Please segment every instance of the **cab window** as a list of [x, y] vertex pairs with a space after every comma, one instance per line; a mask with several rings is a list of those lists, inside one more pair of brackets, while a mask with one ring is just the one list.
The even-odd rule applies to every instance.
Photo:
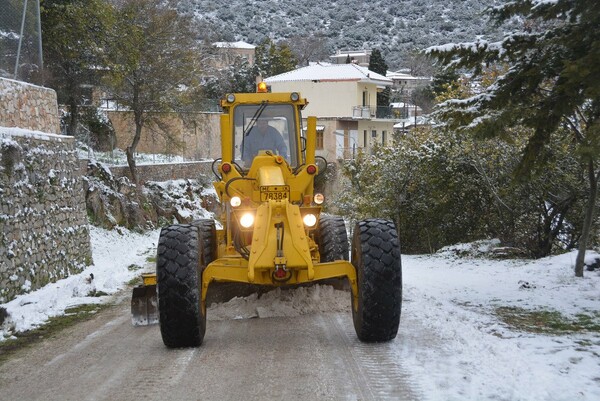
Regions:
[[297, 147], [295, 131], [295, 116], [293, 104], [270, 104], [264, 103], [256, 105], [239, 105], [234, 108], [233, 147], [234, 161], [248, 169], [253, 158], [259, 151], [264, 150], [283, 156], [292, 167], [296, 167], [298, 163], [297, 156]]

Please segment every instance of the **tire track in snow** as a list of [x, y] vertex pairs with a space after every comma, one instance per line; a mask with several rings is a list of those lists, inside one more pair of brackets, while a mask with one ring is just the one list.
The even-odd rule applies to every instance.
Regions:
[[345, 344], [345, 356], [348, 366], [357, 385], [357, 390], [361, 393], [365, 400], [418, 400], [422, 398], [417, 390], [419, 386], [415, 380], [410, 376], [399, 360], [394, 357], [393, 347], [392, 343], [383, 343], [369, 344], [360, 342], [356, 336], [352, 321], [347, 315], [336, 314], [334, 319], [326, 320], [333, 330], [337, 331]]

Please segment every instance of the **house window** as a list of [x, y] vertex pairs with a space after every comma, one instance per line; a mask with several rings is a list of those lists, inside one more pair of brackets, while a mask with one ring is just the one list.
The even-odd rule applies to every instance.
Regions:
[[382, 145], [384, 145], [385, 147], [386, 143], [386, 132], [384, 129], [382, 132]]
[[316, 148], [317, 150], [321, 150], [324, 149], [324, 129], [317, 129], [316, 136]]
[[372, 130], [371, 133], [372, 138], [376, 138], [377, 136], [377, 132], [376, 130]]
[[364, 130], [363, 133], [363, 147], [365, 147], [365, 149], [368, 145], [368, 135], [367, 130]]

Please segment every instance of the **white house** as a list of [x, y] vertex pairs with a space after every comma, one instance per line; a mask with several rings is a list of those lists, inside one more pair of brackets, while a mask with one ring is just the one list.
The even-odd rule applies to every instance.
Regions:
[[369, 67], [370, 58], [372, 51], [369, 49], [365, 49], [363, 50], [338, 50], [335, 55], [330, 56], [331, 62], [334, 64], [346, 64], [350, 59], [350, 63], [357, 64], [364, 67]]
[[265, 79], [273, 92], [298, 92], [308, 100], [309, 104], [303, 112], [304, 116], [317, 116], [319, 128], [317, 140], [318, 154], [328, 159], [350, 158], [361, 148], [368, 149], [375, 144], [388, 144], [391, 139], [395, 120], [377, 117], [377, 92], [392, 85], [392, 80], [356, 64], [339, 64], [315, 63], [308, 66]]
[[221, 68], [232, 64], [236, 57], [241, 57], [246, 59], [251, 66], [254, 65], [255, 59], [255, 52], [256, 46], [242, 41], [235, 42], [216, 42], [211, 44], [217, 49], [218, 58], [216, 61], [216, 67]]
[[432, 81], [432, 77], [416, 77], [401, 71], [388, 71], [385, 76], [393, 81], [392, 89], [401, 93], [409, 95], [416, 89], [424, 87], [428, 85]]

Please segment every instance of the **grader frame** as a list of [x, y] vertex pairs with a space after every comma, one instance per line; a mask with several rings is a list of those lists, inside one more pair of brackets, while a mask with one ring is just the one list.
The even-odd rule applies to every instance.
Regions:
[[[401, 304], [401, 273], [399, 244], [394, 224], [387, 220], [370, 219], [356, 223], [352, 245], [352, 264], [349, 260], [348, 236], [342, 218], [322, 214], [323, 195], [314, 193], [314, 180], [320, 171], [316, 159], [316, 117], [308, 117], [306, 130], [303, 136], [301, 111], [308, 103], [297, 93], [263, 93], [228, 94], [220, 101], [223, 112], [220, 119], [222, 156], [212, 165], [217, 180], [213, 183], [221, 204], [220, 229], [209, 219], [198, 220], [188, 225], [178, 224], [163, 228], [159, 240], [156, 275], [144, 278], [146, 284], [137, 290], [141, 297], [152, 298], [152, 280], [157, 280], [158, 313], [163, 341], [168, 347], [199, 346], [205, 334], [208, 290], [212, 283], [232, 282], [275, 287], [312, 283], [333, 278], [346, 278], [350, 288], [352, 313], [358, 337], [364, 341], [387, 341], [395, 338], [398, 328]], [[286, 142], [288, 154], [277, 154], [272, 150], [261, 150], [248, 165], [244, 164], [244, 144], [259, 118], [268, 118], [274, 128], [279, 129]], [[143, 299], [134, 299], [132, 305], [143, 305]], [[152, 306], [146, 306], [142, 313], [150, 313]], [[153, 304], [146, 298], [146, 305]]]

